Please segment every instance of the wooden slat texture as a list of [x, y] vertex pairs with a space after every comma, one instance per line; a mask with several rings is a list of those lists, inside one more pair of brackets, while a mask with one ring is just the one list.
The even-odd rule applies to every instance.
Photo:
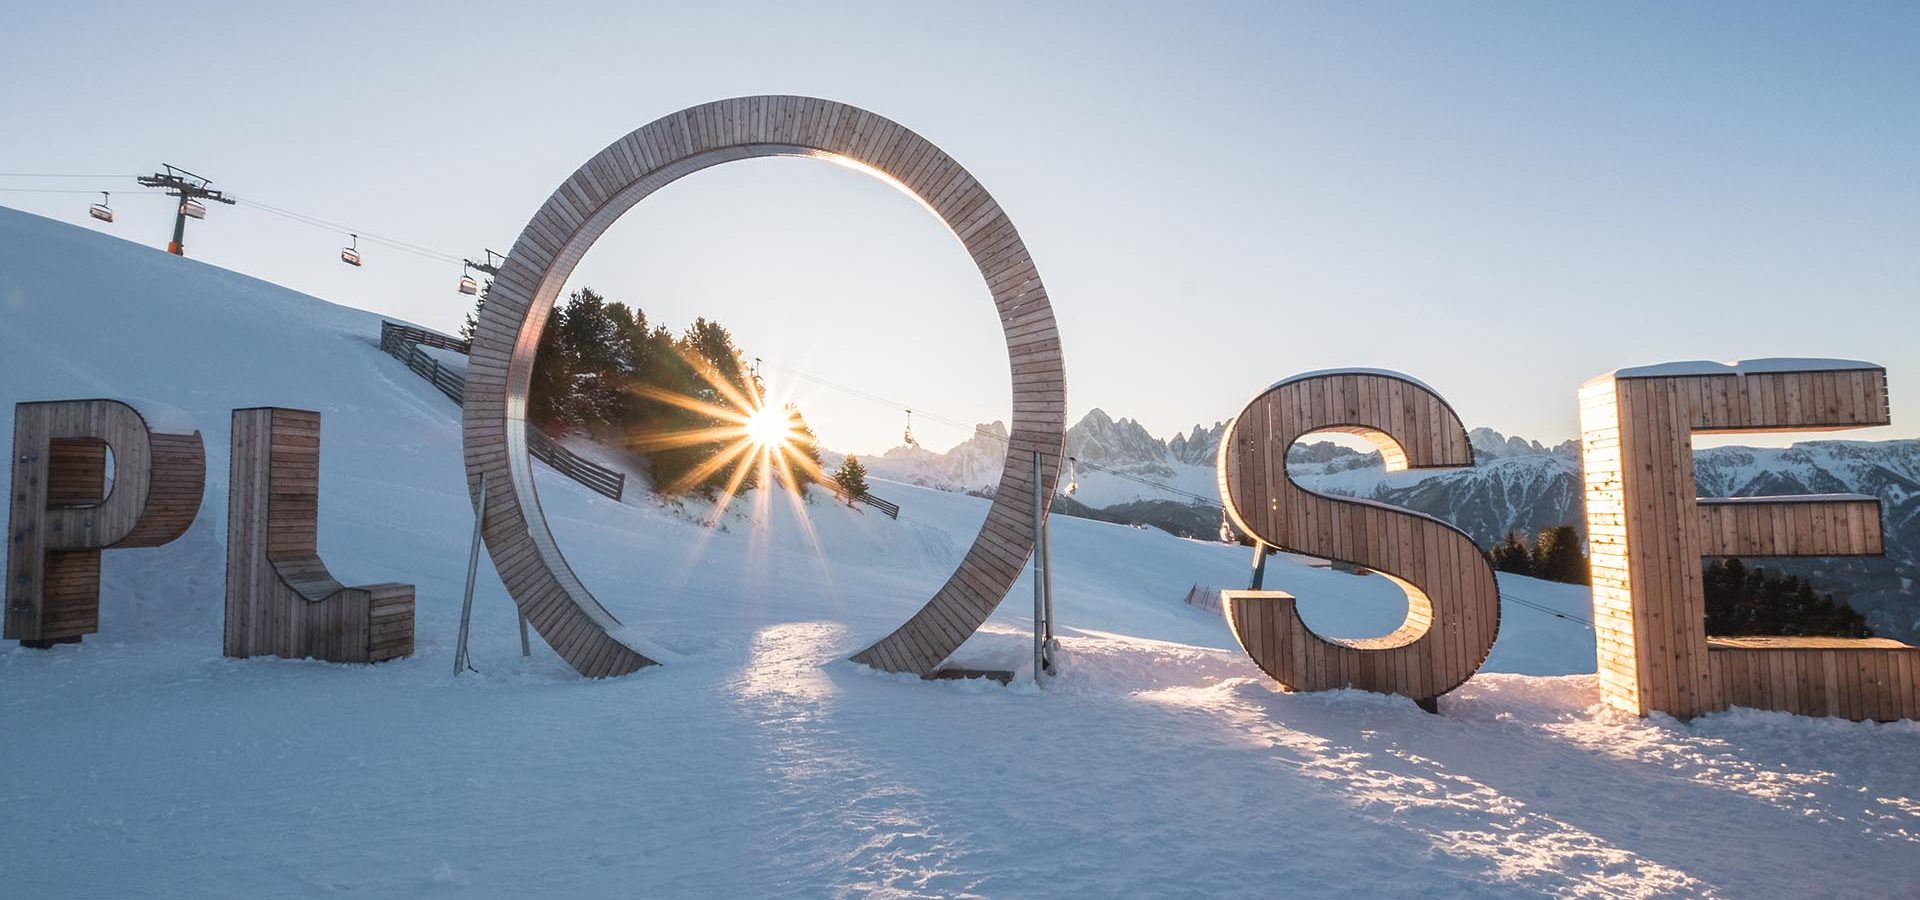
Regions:
[[1698, 500], [1698, 521], [1704, 557], [1770, 557], [1859, 555], [1876, 556], [1885, 553], [1879, 500], [1862, 494], [1815, 498], [1774, 497]]
[[1610, 705], [1641, 716], [1656, 710], [1684, 718], [1737, 706], [1855, 719], [1916, 718], [1916, 650], [1893, 641], [1828, 638], [1708, 638], [1704, 632], [1705, 601], [1700, 562], [1703, 557], [1878, 555], [1884, 548], [1878, 500], [1856, 495], [1724, 499], [1697, 498], [1691, 435], [1695, 432], [1797, 432], [1887, 424], [1885, 370], [1870, 365], [1830, 368], [1775, 363], [1738, 365], [1686, 364], [1618, 372], [1589, 381], [1580, 392], [1585, 491], [1602, 698]]
[[319, 494], [320, 413], [280, 408], [235, 409], [232, 416], [224, 654], [241, 658], [264, 655], [346, 662], [376, 662], [408, 655], [412, 651], [414, 586], [391, 583], [348, 587], [333, 578], [317, 553], [317, 518]]
[[[100, 554], [103, 549], [160, 546], [182, 535], [196, 518], [204, 490], [204, 451], [199, 433], [173, 434], [152, 431], [138, 409], [123, 400], [91, 399], [16, 404], [7, 543], [5, 637], [32, 646], [74, 641], [99, 629]], [[109, 489], [105, 468], [110, 453], [115, 473]]]
[[525, 227], [490, 288], [472, 344], [463, 400], [468, 485], [476, 498], [483, 475], [490, 484], [482, 531], [506, 587], [544, 639], [577, 670], [589, 676], [620, 675], [654, 663], [610, 636], [622, 626], [573, 574], [544, 520], [528, 461], [527, 394], [539, 338], [565, 280], [596, 239], [622, 214], [657, 189], [689, 174], [727, 161], [772, 156], [824, 157], [866, 169], [906, 190], [949, 226], [979, 268], [1003, 327], [1013, 374], [1014, 412], [1008, 452], [987, 522], [952, 576], [911, 620], [853, 658], [878, 669], [927, 675], [973, 633], [1012, 587], [1034, 546], [1034, 492], [1003, 489], [1015, 476], [1029, 481], [1035, 451], [1042, 457], [1042, 504], [1050, 504], [1060, 470], [1065, 431], [1065, 383], [1061, 347], [1046, 290], [1020, 237], [1003, 210], [965, 169], [917, 134], [885, 118], [831, 101], [788, 95], [721, 100], [662, 117], [613, 143], [564, 181]]
[[1295, 691], [1352, 687], [1428, 700], [1453, 689], [1479, 669], [1498, 634], [1498, 591], [1491, 568], [1468, 536], [1434, 518], [1378, 503], [1316, 494], [1295, 484], [1286, 470], [1285, 453], [1301, 436], [1331, 430], [1361, 435], [1380, 447], [1391, 469], [1471, 466], [1472, 451], [1459, 419], [1438, 395], [1404, 376], [1368, 370], [1317, 374], [1283, 382], [1259, 394], [1226, 428], [1217, 470], [1230, 517], [1243, 532], [1277, 548], [1365, 566], [1393, 580], [1408, 597], [1408, 616], [1395, 631], [1376, 638], [1338, 641], [1317, 635], [1300, 619], [1293, 596], [1279, 592], [1222, 591], [1221, 602], [1237, 640], [1263, 670]]

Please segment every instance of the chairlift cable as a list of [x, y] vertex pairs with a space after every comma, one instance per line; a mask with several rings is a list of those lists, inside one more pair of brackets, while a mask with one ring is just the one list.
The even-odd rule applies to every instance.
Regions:
[[462, 257], [435, 250], [405, 241], [376, 234], [351, 226], [244, 197], [235, 197], [237, 201], [242, 205], [298, 222], [338, 233], [350, 233], [366, 238], [373, 243], [427, 258], [454, 264], [462, 264], [467, 261]]
[[[72, 189], [0, 187], [0, 192], [48, 193], [69, 194], [96, 194], [103, 192], [97, 189]], [[166, 192], [149, 190], [120, 191], [124, 195], [134, 194], [153, 195], [163, 194]]]

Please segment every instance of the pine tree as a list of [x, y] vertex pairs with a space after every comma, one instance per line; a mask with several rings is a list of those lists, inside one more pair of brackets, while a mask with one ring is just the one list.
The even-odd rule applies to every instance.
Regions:
[[[795, 475], [804, 484], [808, 473], [820, 472], [822, 463], [817, 436], [805, 419], [796, 405], [790, 403], [785, 406], [793, 436], [788, 445], [788, 452], [798, 454], [811, 462], [810, 466], [805, 465], [795, 466]], [[864, 484], [864, 469], [862, 475]]]
[[1495, 570], [1521, 575], [1531, 575], [1535, 569], [1531, 551], [1517, 532], [1510, 531], [1502, 542], [1494, 547], [1490, 552], [1490, 560]]
[[459, 332], [460, 337], [470, 343], [474, 340], [477, 330], [477, 324], [485, 302], [485, 291], [483, 290], [476, 298], [474, 308], [466, 314], [465, 320]]
[[1705, 629], [1708, 635], [1725, 635], [1872, 637], [1872, 631], [1863, 617], [1847, 603], [1817, 592], [1807, 580], [1758, 567], [1747, 567], [1739, 558], [1709, 562], [1702, 577], [1706, 603]]
[[1533, 577], [1566, 583], [1585, 584], [1590, 582], [1588, 562], [1577, 533], [1571, 525], [1559, 525], [1541, 531], [1535, 545], [1533, 556]]
[[850, 502], [868, 496], [868, 487], [865, 479], [866, 469], [855, 456], [849, 454], [833, 478], [848, 498]]
[[540, 337], [529, 387], [529, 416], [538, 425], [563, 428], [578, 424], [572, 401], [571, 364], [564, 351], [560, 333], [565, 317], [564, 311], [556, 307], [552, 312]]

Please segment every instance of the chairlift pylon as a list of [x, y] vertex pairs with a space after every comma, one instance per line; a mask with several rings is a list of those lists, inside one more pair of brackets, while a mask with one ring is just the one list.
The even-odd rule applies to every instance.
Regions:
[[357, 234], [350, 234], [351, 245], [341, 249], [340, 256], [342, 262], [358, 268], [362, 265], [361, 257], [357, 250]]
[[189, 198], [182, 200], [180, 211], [183, 215], [189, 218], [204, 220], [206, 216], [206, 208], [196, 200]]
[[110, 206], [110, 192], [102, 191], [103, 199], [100, 203], [90, 205], [88, 212], [91, 217], [110, 224], [114, 221], [114, 213]]

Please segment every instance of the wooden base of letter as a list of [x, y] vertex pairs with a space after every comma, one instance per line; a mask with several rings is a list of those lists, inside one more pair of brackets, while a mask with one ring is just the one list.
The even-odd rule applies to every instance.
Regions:
[[234, 410], [229, 505], [227, 589], [224, 654], [231, 657], [274, 656], [345, 662], [377, 662], [410, 655], [413, 647], [414, 586], [392, 583], [348, 587], [335, 580], [317, 555], [320, 413], [274, 407]]

